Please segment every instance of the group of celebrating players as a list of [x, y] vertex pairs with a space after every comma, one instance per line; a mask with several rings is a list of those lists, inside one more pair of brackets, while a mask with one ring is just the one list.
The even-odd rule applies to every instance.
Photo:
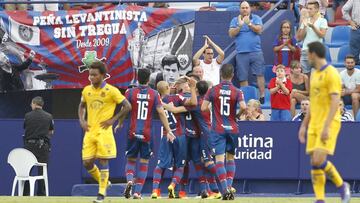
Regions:
[[[158, 155], [158, 161], [153, 173], [153, 190], [151, 198], [159, 198], [161, 193], [159, 186], [165, 170], [172, 169], [173, 173], [170, 185], [168, 187], [168, 198], [186, 197], [185, 187], [188, 180], [189, 162], [192, 161], [199, 180], [201, 198], [214, 198], [233, 201], [236, 190], [232, 186], [236, 167], [234, 157], [239, 131], [236, 119], [246, 108], [242, 91], [235, 87], [231, 82], [234, 75], [233, 65], [223, 64], [220, 70], [221, 83], [213, 87], [209, 88], [208, 82], [199, 80], [198, 76], [191, 75], [179, 78], [173, 86], [164, 81], [157, 82], [157, 91], [148, 86], [150, 75], [149, 69], [139, 69], [137, 73], [138, 86], [128, 89], [123, 97], [118, 89], [104, 82], [106, 71], [105, 63], [95, 62], [89, 67], [89, 78], [92, 84], [84, 88], [79, 108], [80, 125], [85, 131], [82, 153], [83, 163], [88, 172], [99, 184], [99, 192], [95, 202], [102, 202], [106, 195], [106, 189], [110, 185], [108, 160], [116, 157], [116, 147], [112, 126], [118, 120], [115, 130], [121, 128], [124, 120], [128, 116], [130, 123], [127, 137], [126, 162], [125, 171], [127, 183], [124, 193], [125, 198], [142, 199], [141, 193], [148, 173], [148, 165], [152, 152], [152, 142], [156, 137], [151, 135], [154, 115], [157, 111], [163, 128]], [[340, 129], [339, 114], [336, 104], [341, 96], [341, 80], [333, 67], [325, 62], [325, 49], [321, 43], [309, 43], [309, 60], [315, 68], [311, 81], [310, 102], [314, 101], [321, 105], [319, 109], [311, 108], [300, 129], [299, 138], [301, 142], [305, 142], [305, 132], [308, 128], [307, 152], [312, 156], [312, 179], [317, 203], [324, 203], [325, 174], [339, 187], [343, 202], [347, 203], [350, 198], [349, 185], [343, 181], [333, 164], [327, 160], [327, 155], [333, 155], [335, 148], [337, 135]], [[114, 115], [117, 104], [121, 105], [120, 111]], [[220, 190], [216, 182], [220, 183]], [[94, 164], [97, 159], [99, 164]]]

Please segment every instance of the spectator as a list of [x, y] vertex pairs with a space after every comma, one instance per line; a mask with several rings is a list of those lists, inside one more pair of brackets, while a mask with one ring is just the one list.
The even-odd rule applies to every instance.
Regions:
[[308, 111], [310, 104], [310, 102], [308, 98], [305, 99], [301, 101], [301, 106], [300, 104], [301, 109], [299, 113], [296, 115], [295, 116], [292, 120], [293, 121], [303, 121], [304, 117], [305, 119], [306, 114]]
[[[358, 0], [348, 0], [346, 4], [344, 5], [342, 9], [343, 17], [344, 19], [348, 20], [352, 30], [351, 32], [350, 41], [350, 51], [353, 56], [355, 56], [355, 59], [356, 65], [360, 65], [359, 55], [360, 53], [360, 1]], [[350, 15], [351, 12], [351, 17]]]
[[271, 99], [271, 110], [272, 108], [271, 117], [271, 121], [290, 121], [291, 119], [290, 108], [290, 94], [292, 90], [292, 84], [290, 80], [286, 78], [285, 70], [285, 66], [281, 65], [277, 65], [276, 72], [276, 77], [271, 79], [269, 83], [268, 87], [270, 90], [271, 96], [270, 101]]
[[[20, 10], [27, 10], [27, 4], [5, 4], [5, 10], [9, 11]], [[7, 0], [5, 1], [12, 2], [23, 1], [21, 0]]]
[[240, 82], [240, 86], [248, 86], [248, 82], [249, 72], [257, 76], [257, 83], [259, 88], [260, 94], [260, 101], [262, 105], [264, 103], [265, 87], [265, 83], [264, 74], [265, 70], [263, 52], [262, 52], [260, 35], [262, 31], [263, 24], [261, 18], [257, 15], [251, 14], [251, 10], [248, 2], [244, 1], [240, 4], [240, 16], [233, 18], [230, 24], [229, 33], [229, 37], [235, 37], [236, 51], [237, 52], [236, 59], [236, 67], [237, 77]]
[[197, 65], [199, 66], [194, 66], [192, 71], [192, 75], [193, 74], [199, 77], [201, 81], [202, 79], [203, 81], [204, 73], [204, 72], [201, 66]]
[[316, 2], [318, 3], [320, 12], [323, 17], [325, 16], [326, 12], [326, 10], [328, 6], [329, 5], [328, 0], [299, 0], [299, 6], [301, 11], [302, 9], [307, 7], [307, 5], [311, 3]]
[[307, 75], [302, 73], [301, 65], [299, 61], [292, 61], [291, 65], [290, 66], [291, 70], [290, 75], [290, 79], [292, 83], [293, 88], [291, 94], [290, 93], [291, 105], [291, 113], [292, 117], [294, 117], [296, 112], [296, 104], [300, 103], [302, 100], [306, 99], [309, 94], [309, 79]]
[[[204, 73], [203, 79], [209, 81], [213, 83], [213, 85], [216, 85], [220, 83], [220, 66], [224, 59], [224, 51], [209, 38], [209, 37], [205, 35], [204, 38], [205, 38], [205, 42], [203, 47], [197, 51], [193, 58], [193, 63], [196, 67], [200, 65], [203, 69]], [[214, 52], [213, 48], [218, 53], [218, 57], [214, 58]], [[202, 53], [204, 58], [203, 60], [199, 60], [199, 59]]]
[[[41, 12], [46, 10], [53, 11], [58, 11], [58, 3], [47, 3], [45, 4], [31, 4], [33, 5], [33, 9], [34, 11], [38, 11]], [[52, 0], [53, 2], [55, 0]], [[31, 0], [34, 1], [36, 0]], [[51, 1], [49, 0], [46, 1]]]
[[295, 59], [295, 54], [297, 49], [296, 44], [296, 40], [292, 35], [292, 26], [290, 21], [286, 20], [283, 20], [281, 24], [280, 29], [280, 33], [277, 37], [274, 42], [273, 49], [275, 53], [275, 65], [282, 64], [287, 67], [289, 67], [291, 61]]
[[248, 102], [247, 107], [247, 109], [241, 114], [239, 119], [242, 121], [263, 121], [265, 120], [265, 116], [263, 114], [261, 110], [261, 105], [259, 101], [254, 99], [250, 99]]
[[304, 73], [310, 76], [311, 70], [311, 66], [308, 61], [307, 51], [308, 49], [308, 44], [312, 42], [318, 41], [322, 43], [325, 36], [328, 28], [327, 21], [327, 20], [317, 13], [319, 13], [319, 3], [317, 2], [309, 2], [307, 5], [308, 12], [309, 18], [303, 17], [301, 17], [301, 24], [300, 28], [297, 32], [297, 40], [299, 41], [303, 41], [303, 43], [301, 55], [301, 65]]
[[359, 109], [360, 91], [360, 70], [356, 69], [355, 66], [355, 57], [351, 55], [347, 55], [345, 60], [345, 64], [346, 70], [341, 71], [340, 76], [341, 76], [343, 89], [342, 90], [342, 98], [346, 106], [347, 105], [352, 105], [353, 113], [353, 115], [357, 115], [358, 109]]
[[353, 122], [354, 120], [353, 116], [352, 115], [352, 114], [347, 111], [346, 110], [344, 105], [344, 101], [342, 100], [340, 100], [339, 105], [340, 112], [341, 116], [341, 122]]

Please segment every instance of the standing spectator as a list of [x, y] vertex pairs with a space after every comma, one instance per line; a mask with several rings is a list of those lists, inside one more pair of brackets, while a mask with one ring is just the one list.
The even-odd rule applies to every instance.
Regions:
[[[34, 11], [38, 11], [41, 12], [46, 10], [53, 11], [58, 11], [58, 3], [47, 3], [45, 4], [31, 4], [33, 5], [33, 9]], [[56, 1], [54, 0], [47, 0], [50, 1]], [[31, 0], [34, 1], [36, 0]]]
[[257, 76], [257, 83], [259, 88], [260, 94], [260, 101], [262, 105], [264, 103], [265, 87], [265, 83], [264, 74], [265, 70], [263, 52], [262, 52], [260, 35], [262, 31], [263, 27], [261, 18], [257, 15], [251, 14], [251, 10], [248, 2], [244, 1], [240, 4], [240, 16], [233, 18], [230, 24], [229, 33], [229, 37], [235, 37], [236, 51], [237, 51], [236, 60], [236, 67], [237, 77], [240, 82], [240, 86], [248, 86], [248, 80], [249, 72]]
[[247, 104], [247, 108], [240, 116], [240, 120], [243, 121], [263, 121], [265, 120], [265, 116], [263, 114], [261, 110], [261, 105], [259, 101], [254, 99], [250, 99]]
[[351, 55], [347, 55], [345, 60], [345, 64], [346, 70], [343, 70], [340, 74], [342, 81], [342, 95], [341, 95], [345, 105], [352, 105], [353, 113], [356, 116], [359, 108], [360, 92], [360, 70], [355, 68], [355, 57]]
[[287, 67], [291, 66], [290, 65], [290, 62], [295, 59], [295, 54], [297, 49], [296, 44], [296, 40], [292, 35], [292, 26], [290, 21], [286, 20], [283, 20], [281, 24], [280, 29], [280, 33], [277, 37], [274, 42], [273, 49], [275, 53], [275, 65], [282, 64]]
[[204, 71], [202, 67], [198, 65], [199, 66], [194, 66], [192, 71], [192, 75], [193, 74], [199, 77], [201, 81], [202, 80], [203, 80], [204, 75]]
[[[54, 132], [54, 126], [53, 119], [52, 115], [48, 113], [42, 109], [44, 105], [44, 101], [41, 97], [37, 96], [32, 99], [31, 105], [32, 111], [25, 115], [24, 126], [25, 131], [24, 136], [24, 148], [32, 152], [40, 163], [48, 163], [49, 159], [50, 149], [51, 148], [50, 139]], [[46, 196], [45, 188], [45, 184], [44, 180], [38, 180], [37, 195], [40, 196]], [[29, 185], [26, 181], [24, 188], [24, 195], [29, 195]], [[38, 175], [43, 175], [43, 167], [38, 167]]]
[[306, 113], [307, 113], [309, 108], [310, 102], [308, 98], [305, 99], [301, 101], [301, 106], [300, 104], [301, 109], [299, 113], [291, 120], [293, 121], [303, 121], [304, 117], [305, 119]]
[[346, 111], [346, 109], [344, 105], [344, 101], [342, 100], [340, 100], [339, 105], [340, 112], [341, 116], [341, 122], [353, 122], [354, 120], [354, 118], [350, 112]]
[[271, 121], [290, 121], [291, 119], [290, 108], [290, 94], [292, 90], [292, 84], [290, 80], [286, 78], [285, 70], [285, 66], [284, 66], [280, 64], [276, 68], [276, 77], [271, 79], [269, 84], [268, 87], [270, 90], [271, 96], [270, 101], [271, 99], [271, 110], [272, 108], [271, 117]]
[[[342, 7], [343, 18], [348, 21], [352, 29], [350, 39], [350, 51], [353, 56], [355, 56], [355, 61], [357, 65], [360, 65], [359, 55], [360, 53], [360, 1], [358, 0], [348, 0], [346, 4]], [[350, 15], [351, 12], [351, 17]]]
[[301, 65], [304, 73], [310, 76], [311, 72], [311, 66], [308, 61], [307, 51], [308, 49], [308, 44], [312, 42], [318, 41], [322, 43], [327, 31], [328, 27], [327, 20], [320, 15], [319, 14], [319, 3], [315, 1], [316, 2], [308, 2], [307, 6], [309, 18], [305, 18], [303, 17], [302, 16], [300, 29], [297, 32], [297, 39], [301, 42], [303, 39], [303, 43], [301, 55]]
[[326, 12], [326, 10], [328, 6], [329, 5], [328, 0], [299, 0], [300, 11], [301, 9], [302, 11], [302, 9], [307, 7], [307, 5], [311, 3], [316, 2], [318, 3], [320, 12], [322, 16], [325, 16]]
[[[27, 10], [27, 4], [5, 4], [5, 10], [9, 11], [20, 10]], [[14, 2], [21, 1], [23, 0], [4, 0], [8, 2]]]
[[302, 100], [306, 99], [309, 94], [309, 80], [307, 75], [302, 73], [301, 65], [299, 61], [292, 61], [291, 65], [290, 66], [291, 70], [290, 75], [290, 79], [292, 83], [293, 88], [291, 94], [290, 93], [291, 103], [291, 113], [292, 117], [294, 117], [296, 112], [296, 104], [300, 103]]
[[[207, 36], [205, 34], [204, 39], [205, 37], [205, 42], [203, 47], [197, 51], [193, 58], [193, 64], [196, 66], [200, 65], [203, 69], [204, 73], [204, 80], [210, 81], [214, 85], [216, 85], [220, 83], [220, 66], [224, 59], [224, 51]], [[218, 57], [214, 58], [214, 52], [213, 48], [218, 53]], [[204, 58], [203, 60], [199, 60], [199, 59], [202, 53]]]

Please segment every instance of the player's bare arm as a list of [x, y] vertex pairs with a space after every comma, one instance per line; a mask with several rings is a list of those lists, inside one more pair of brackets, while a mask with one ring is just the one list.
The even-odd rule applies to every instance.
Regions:
[[329, 137], [329, 128], [335, 116], [337, 111], [338, 111], [340, 99], [339, 95], [336, 93], [334, 93], [330, 95], [331, 99], [330, 107], [330, 111], [325, 121], [324, 128], [322, 131], [321, 136], [321, 140], [324, 141], [328, 139]]
[[190, 78], [186, 76], [185, 77], [187, 80], [188, 81], [191, 93], [191, 98], [186, 100], [184, 103], [185, 106], [195, 106], [197, 105], [197, 101], [196, 86], [197, 81], [192, 78]]
[[164, 107], [157, 107], [157, 111], [159, 115], [159, 117], [167, 133], [167, 140], [171, 142], [172, 143], [175, 139], [176, 138], [174, 134], [172, 132], [169, 126], [169, 124], [163, 108]]
[[307, 128], [311, 117], [310, 110], [308, 109], [305, 116], [304, 120], [302, 122], [301, 127], [300, 127], [298, 136], [300, 143], [305, 144], [306, 138], [305, 133], [306, 135], [306, 130]]
[[119, 113], [114, 116], [115, 117], [116, 117], [118, 118], [114, 120], [118, 120], [118, 123], [114, 130], [116, 132], [118, 128], [121, 128], [124, 121], [126, 117], [131, 110], [132, 109], [131, 105], [127, 99], [123, 99], [125, 100], [121, 103], [122, 107]]
[[85, 120], [86, 108], [86, 104], [83, 100], [82, 98], [81, 101], [79, 105], [78, 110], [79, 121], [81, 126], [84, 131], [89, 131], [90, 126], [87, 123], [86, 118]]
[[201, 111], [210, 111], [210, 107], [209, 106], [210, 102], [206, 100], [204, 100], [201, 106]]
[[183, 106], [181, 106], [175, 107], [173, 103], [172, 102], [167, 104], [165, 103], [163, 103], [163, 105], [164, 109], [171, 112], [175, 114], [180, 113], [187, 112], [187, 109]]

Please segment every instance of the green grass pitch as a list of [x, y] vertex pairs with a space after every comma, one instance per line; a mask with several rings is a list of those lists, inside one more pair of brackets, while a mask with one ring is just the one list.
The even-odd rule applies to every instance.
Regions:
[[[180, 199], [170, 200], [166, 198], [159, 199], [153, 200], [147, 197], [141, 200], [125, 199], [122, 197], [109, 197], [105, 199], [104, 203], [123, 203], [128, 202], [151, 203], [172, 203], [170, 202], [179, 203], [218, 203], [222, 202], [237, 203], [313, 203], [315, 198], [290, 198], [284, 197], [278, 198], [256, 197], [238, 197], [233, 201], [212, 200], [191, 198], [185, 199]], [[0, 196], [0, 203], [11, 203], [91, 203], [96, 197], [18, 197]], [[327, 198], [325, 203], [341, 203], [340, 198]], [[360, 203], [360, 198], [352, 198], [350, 203]]]

